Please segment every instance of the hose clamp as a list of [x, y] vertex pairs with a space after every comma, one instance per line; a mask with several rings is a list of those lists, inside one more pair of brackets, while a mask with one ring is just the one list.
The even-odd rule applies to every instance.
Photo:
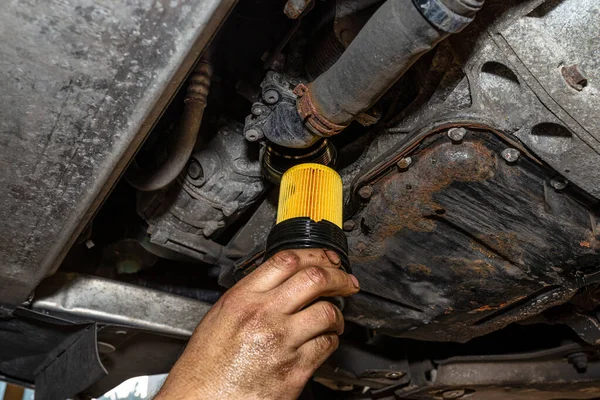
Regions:
[[308, 87], [303, 84], [299, 84], [293, 91], [298, 98], [297, 103], [297, 110], [304, 123], [310, 125], [311, 130], [314, 130], [316, 134], [323, 137], [327, 137], [335, 135], [342, 131], [346, 126], [332, 123], [329, 120], [319, 113], [314, 104]]
[[422, 15], [434, 26], [442, 31], [449, 33], [458, 33], [473, 21], [473, 17], [464, 16], [456, 13], [447, 7], [442, 0], [413, 0], [413, 3]]

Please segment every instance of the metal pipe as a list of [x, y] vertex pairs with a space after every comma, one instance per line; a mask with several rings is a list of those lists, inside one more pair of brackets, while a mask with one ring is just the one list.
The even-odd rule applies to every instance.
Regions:
[[286, 118], [286, 126], [277, 126], [276, 119], [282, 120], [289, 111], [276, 109], [269, 129], [265, 134], [267, 138], [277, 144], [288, 147], [306, 147], [315, 142], [315, 138], [332, 136], [340, 132], [361, 113], [371, 108], [407, 70], [425, 53], [450, 34], [459, 31], [472, 21], [475, 13], [483, 4], [484, 0], [387, 0], [373, 15], [334, 65], [307, 86], [301, 84], [294, 90], [298, 98], [296, 109], [305, 128], [300, 127], [293, 118]]
[[148, 171], [141, 168], [134, 162], [129, 169], [126, 178], [131, 185], [142, 191], [155, 191], [163, 188], [175, 180], [185, 167], [193, 151], [197, 138], [207, 100], [212, 73], [212, 66], [206, 58], [202, 58], [198, 63], [190, 76], [181, 123], [171, 142], [171, 148], [164, 163], [156, 170]]

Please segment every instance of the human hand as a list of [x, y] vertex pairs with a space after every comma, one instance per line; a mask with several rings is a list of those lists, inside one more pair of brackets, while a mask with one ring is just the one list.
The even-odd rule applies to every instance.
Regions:
[[206, 315], [196, 329], [186, 349], [170, 373], [156, 400], [197, 399], [296, 399], [314, 372], [337, 348], [339, 341], [338, 336], [345, 329], [341, 311], [329, 302], [316, 300], [323, 297], [348, 296], [359, 292], [359, 284], [355, 277], [340, 270], [340, 259], [334, 252], [317, 249], [303, 249], [280, 252], [267, 261], [225, 293]]

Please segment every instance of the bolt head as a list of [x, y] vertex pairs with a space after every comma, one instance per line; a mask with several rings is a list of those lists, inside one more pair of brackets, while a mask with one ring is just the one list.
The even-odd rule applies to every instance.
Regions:
[[365, 243], [361, 242], [359, 242], [355, 247], [355, 249], [361, 253], [362, 253], [367, 249], [367, 245]]
[[263, 135], [258, 129], [252, 128], [250, 129], [248, 129], [245, 133], [245, 137], [248, 141], [253, 142], [257, 141], [258, 140], [263, 137]]
[[412, 158], [410, 157], [404, 157], [397, 162], [397, 166], [399, 169], [404, 170], [408, 168], [412, 163]]
[[566, 83], [575, 90], [580, 91], [587, 85], [587, 78], [585, 73], [579, 65], [575, 64], [568, 66], [563, 66], [561, 69], [561, 73]]
[[246, 160], [242, 158], [237, 158], [239, 159], [234, 160], [234, 164], [236, 168], [240, 170], [244, 170], [248, 169], [249, 166], [247, 161]]
[[392, 371], [387, 373], [386, 373], [385, 377], [388, 379], [398, 379], [404, 374], [401, 372]]
[[363, 187], [359, 189], [358, 193], [361, 198], [365, 199], [369, 199], [372, 195], [374, 191], [372, 187], [368, 185], [367, 186], [363, 186]]
[[504, 160], [510, 163], [513, 163], [517, 161], [520, 155], [520, 151], [514, 148], [507, 148], [503, 150], [502, 149], [501, 155]]
[[274, 89], [267, 89], [263, 94], [263, 98], [266, 103], [270, 105], [276, 104], [280, 99], [280, 95], [279, 92]]
[[462, 390], [451, 390], [444, 392], [442, 396], [444, 400], [445, 399], [457, 399], [463, 397], [465, 393], [465, 391], [461, 389]]
[[464, 128], [460, 127], [453, 127], [455, 128], [450, 128], [447, 133], [448, 137], [454, 142], [458, 142], [462, 141], [468, 131]]
[[351, 220], [348, 220], [343, 223], [343, 230], [347, 232], [353, 231], [357, 227], [357, 223], [355, 221]]
[[203, 170], [201, 166], [196, 160], [193, 160], [189, 162], [187, 170], [188, 175], [190, 178], [195, 180], [201, 178], [203, 175]]
[[251, 108], [251, 113], [256, 116], [258, 116], [262, 115], [263, 111], [262, 107], [258, 105], [256, 105]]
[[562, 177], [558, 177], [550, 180], [550, 185], [556, 190], [561, 190], [565, 189], [568, 184], [568, 180]]

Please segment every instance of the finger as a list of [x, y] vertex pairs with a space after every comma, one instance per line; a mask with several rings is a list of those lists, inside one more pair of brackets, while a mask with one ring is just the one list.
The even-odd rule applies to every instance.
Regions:
[[280, 285], [297, 272], [309, 266], [317, 266], [327, 268], [340, 268], [340, 257], [332, 251], [320, 249], [298, 249], [296, 250], [287, 250], [277, 253], [265, 262], [241, 281], [246, 285], [253, 290], [261, 292], [270, 290]]
[[291, 317], [290, 324], [293, 328], [290, 339], [293, 346], [298, 348], [312, 339], [325, 333], [335, 333], [339, 335], [343, 333], [344, 329], [344, 321], [342, 313], [339, 308], [327, 301], [319, 301]]
[[327, 333], [316, 337], [307, 342], [298, 349], [302, 365], [311, 374], [324, 363], [330, 355], [339, 347], [339, 338], [337, 334], [333, 333]]
[[353, 295], [359, 291], [359, 285], [357, 279], [352, 275], [338, 269], [326, 268], [316, 266], [312, 266], [299, 271], [279, 287], [273, 293], [281, 307], [281, 310], [286, 313], [294, 313], [306, 306], [320, 297], [347, 296]]

